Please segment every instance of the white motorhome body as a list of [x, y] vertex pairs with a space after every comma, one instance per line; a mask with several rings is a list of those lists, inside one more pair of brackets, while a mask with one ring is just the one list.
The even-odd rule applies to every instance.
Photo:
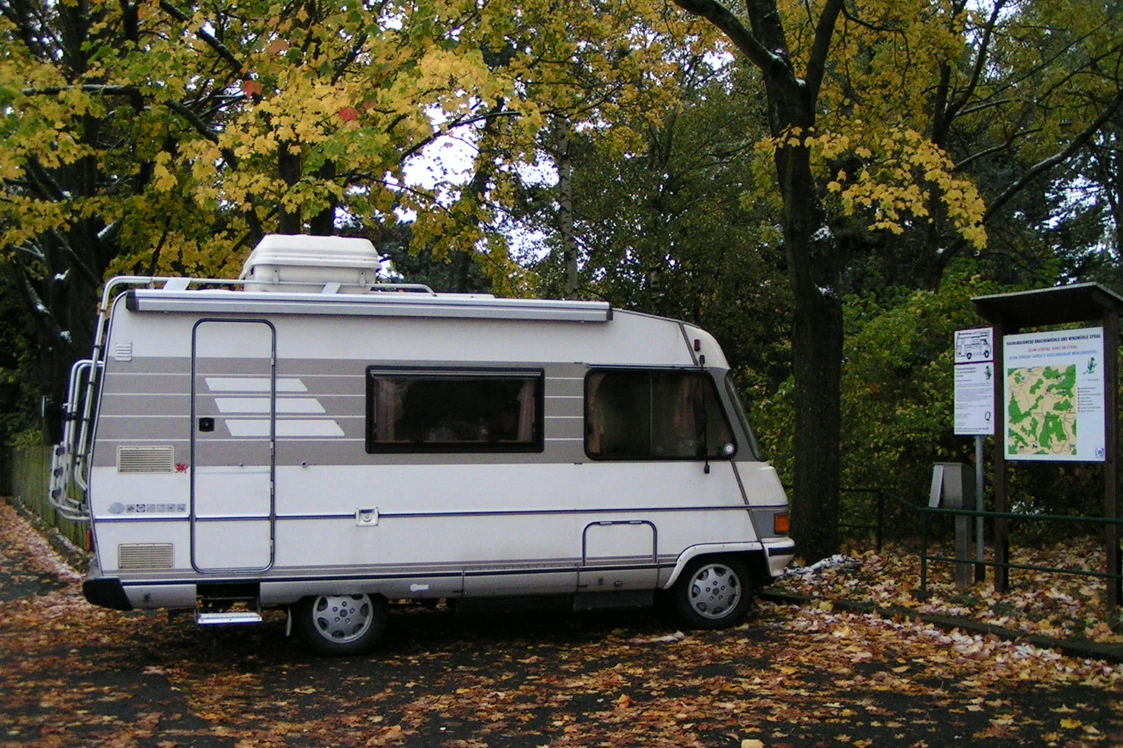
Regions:
[[[71, 397], [76, 422], [59, 461], [76, 460], [75, 475], [89, 487], [82, 505], [55, 485], [55, 503], [90, 518], [96, 558], [84, 587], [87, 599], [106, 608], [195, 608], [203, 624], [257, 620], [261, 607], [291, 607], [295, 625], [320, 652], [354, 652], [373, 644], [384, 622], [387, 599], [471, 600], [550, 595], [581, 608], [647, 604], [656, 590], [672, 590], [681, 613], [696, 626], [724, 626], [741, 620], [754, 586], [767, 582], [793, 558], [793, 544], [786, 535], [787, 499], [772, 467], [760, 459], [728, 378], [728, 364], [712, 336], [687, 323], [614, 309], [600, 302], [532, 301], [477, 296], [373, 291], [364, 278], [337, 278], [317, 239], [272, 236], [256, 252], [237, 291], [175, 278], [109, 295], [93, 359], [76, 367], [72, 392], [89, 382], [85, 418]], [[297, 272], [296, 292], [283, 282], [282, 261], [290, 278]]]

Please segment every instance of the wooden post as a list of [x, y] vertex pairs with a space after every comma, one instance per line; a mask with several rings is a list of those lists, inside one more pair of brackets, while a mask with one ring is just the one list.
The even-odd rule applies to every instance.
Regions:
[[[995, 423], [994, 490], [994, 512], [1003, 513], [1008, 511], [1007, 489], [1008, 483], [1006, 453], [1005, 412], [1006, 408], [1005, 395], [1004, 336], [1007, 332], [1003, 318], [999, 318], [994, 321], [993, 332], [995, 372], [994, 381]], [[995, 563], [1004, 564], [1009, 563], [1009, 521], [1005, 518], [995, 518], [994, 527]], [[994, 568], [994, 591], [1001, 593], [1007, 591], [1009, 578], [1009, 569], [1001, 565]]]
[[[985, 510], [984, 493], [985, 456], [984, 449], [984, 436], [979, 435], [974, 438], [976, 442], [975, 477], [975, 485], [976, 497], [975, 508], [980, 515], [976, 517], [975, 526], [976, 550], [976, 562], [974, 576], [974, 582], [984, 582], [986, 577], [985, 554], [985, 528], [984, 519], [981, 515]], [[996, 423], [996, 414], [992, 412], [992, 423]], [[992, 364], [992, 372], [997, 372], [997, 366]]]
[[[1104, 518], [1119, 519], [1119, 417], [1118, 413], [1119, 337], [1119, 314], [1113, 309], [1105, 311], [1103, 319], [1105, 374], [1104, 406], [1105, 410], [1105, 499]], [[1106, 573], [1117, 574], [1121, 573], [1120, 552], [1120, 526], [1112, 524], [1105, 527]], [[1123, 599], [1123, 580], [1107, 579], [1106, 603], [1109, 610], [1118, 607]]]

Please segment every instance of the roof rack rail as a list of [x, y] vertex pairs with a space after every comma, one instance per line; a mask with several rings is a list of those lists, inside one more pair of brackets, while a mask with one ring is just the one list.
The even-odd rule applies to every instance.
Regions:
[[397, 292], [422, 293], [434, 296], [438, 294], [427, 285], [418, 283], [380, 282], [370, 286], [370, 291], [385, 292]]

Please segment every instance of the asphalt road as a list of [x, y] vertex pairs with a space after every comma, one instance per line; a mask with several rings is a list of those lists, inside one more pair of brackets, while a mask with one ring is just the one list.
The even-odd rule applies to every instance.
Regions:
[[1018, 644], [808, 606], [761, 604], [744, 627], [715, 633], [678, 632], [675, 622], [656, 613], [471, 615], [396, 605], [383, 647], [369, 657], [318, 659], [285, 633], [284, 614], [271, 615], [261, 626], [200, 630], [190, 618], [99, 610], [82, 601], [76, 576], [59, 567], [40, 539], [8, 505], [0, 504], [0, 745], [7, 746], [449, 746], [777, 746], [1123, 745], [1123, 667], [1071, 659]]

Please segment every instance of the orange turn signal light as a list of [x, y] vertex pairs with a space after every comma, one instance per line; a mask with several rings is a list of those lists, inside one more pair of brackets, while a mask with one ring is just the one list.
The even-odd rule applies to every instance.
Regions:
[[787, 513], [779, 513], [774, 515], [774, 533], [777, 535], [785, 535], [789, 533], [790, 529], [790, 515]]

